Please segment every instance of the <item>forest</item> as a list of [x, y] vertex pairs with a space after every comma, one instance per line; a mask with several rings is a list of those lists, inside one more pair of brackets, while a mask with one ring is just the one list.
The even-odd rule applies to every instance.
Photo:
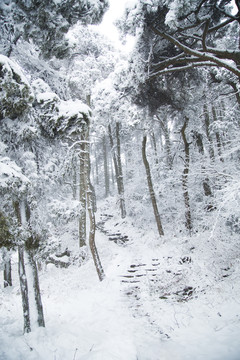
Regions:
[[118, 45], [98, 29], [117, 4], [117, 0], [0, 0], [0, 310], [0, 360], [240, 360], [240, 354], [240, 49], [240, 0], [133, 0], [124, 2], [124, 9], [113, 21], [119, 35]]

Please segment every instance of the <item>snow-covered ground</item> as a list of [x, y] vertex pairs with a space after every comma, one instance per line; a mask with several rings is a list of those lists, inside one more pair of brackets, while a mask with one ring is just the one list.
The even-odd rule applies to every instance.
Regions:
[[[14, 285], [12, 289], [0, 287], [0, 360], [7, 360], [141, 360], [236, 360], [240, 358], [240, 243], [237, 237], [215, 239], [211, 233], [207, 232], [188, 237], [184, 235], [166, 236], [160, 239], [156, 236], [155, 224], [149, 224], [147, 229], [134, 227], [133, 219], [121, 220], [115, 215], [106, 221], [103, 227], [111, 233], [120, 233], [128, 236], [129, 241], [122, 245], [109, 240], [108, 236], [98, 230], [95, 237], [106, 276], [100, 284], [91, 258], [81, 266], [72, 265], [68, 268], [57, 268], [52, 264], [48, 264], [40, 273], [40, 283], [46, 323], [46, 328], [36, 328], [29, 334], [23, 335], [21, 299], [15, 264], [14, 269]], [[113, 214], [114, 210], [105, 203], [104, 208], [98, 210], [98, 221], [101, 213]]]

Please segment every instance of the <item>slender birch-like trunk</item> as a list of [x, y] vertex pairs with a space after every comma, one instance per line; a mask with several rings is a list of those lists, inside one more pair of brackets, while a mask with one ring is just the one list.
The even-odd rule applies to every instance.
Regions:
[[122, 167], [121, 155], [120, 130], [120, 124], [118, 121], [116, 124], [116, 131], [117, 149], [117, 160], [118, 170], [119, 184], [120, 194], [119, 192], [120, 199], [121, 217], [124, 218], [126, 217], [126, 210], [124, 192], [123, 174]]
[[105, 197], [108, 197], [110, 192], [110, 188], [109, 173], [108, 163], [107, 150], [107, 144], [106, 137], [104, 134], [103, 139], [103, 151], [104, 169], [105, 187]]
[[[24, 258], [25, 258], [24, 254], [26, 250], [28, 258], [33, 281], [32, 283], [34, 294], [35, 304], [38, 316], [37, 320], [40, 327], [45, 327], [45, 324], [39, 283], [38, 271], [36, 261], [34, 257], [34, 251], [32, 247], [34, 247], [34, 239], [32, 235], [26, 240], [28, 245], [18, 245], [18, 270], [20, 282], [20, 287], [22, 296], [22, 300], [24, 323], [24, 332], [30, 332], [31, 330], [30, 304], [29, 303], [29, 291], [26, 271]], [[23, 226], [26, 225], [31, 232], [30, 219], [30, 209], [26, 202], [22, 201], [20, 206], [19, 202], [14, 202], [15, 211], [18, 221], [19, 226]]]
[[160, 237], [164, 235], [164, 233], [158, 208], [155, 194], [152, 181], [150, 167], [149, 163], [147, 159], [146, 152], [146, 148], [147, 136], [145, 136], [143, 137], [142, 146], [142, 155], [143, 161], [145, 168], [147, 177], [147, 181], [150, 195], [151, 200], [157, 226]]
[[[18, 248], [18, 271], [20, 284], [20, 288], [22, 300], [23, 316], [24, 324], [23, 329], [24, 333], [28, 333], [31, 332], [30, 315], [29, 299], [28, 292], [28, 284], [27, 280], [26, 273], [24, 258], [24, 245], [19, 245]], [[17, 200], [14, 204], [15, 213], [17, 218], [19, 227], [21, 227], [22, 223], [20, 205], [18, 201]]]
[[4, 262], [4, 273], [3, 271], [4, 279], [4, 287], [12, 286], [12, 275], [11, 262], [11, 258], [10, 253], [7, 249], [3, 248], [3, 253], [2, 257]]
[[185, 131], [188, 125], [189, 119], [186, 117], [183, 125], [181, 129], [181, 133], [184, 145], [185, 158], [184, 161], [184, 168], [182, 178], [182, 183], [183, 193], [185, 208], [185, 216], [186, 220], [185, 224], [186, 228], [190, 231], [192, 230], [192, 219], [190, 205], [190, 200], [188, 188], [188, 183], [189, 167], [190, 161], [189, 144], [186, 137]]
[[[216, 138], [216, 141], [218, 153], [220, 160], [220, 161], [224, 162], [224, 160], [222, 156], [221, 141], [221, 137], [219, 132], [217, 130], [215, 134]], [[213, 121], [216, 122], [217, 120], [217, 113], [215, 108], [212, 104], [212, 111]]]
[[24, 320], [24, 333], [28, 333], [31, 332], [30, 315], [29, 299], [28, 294], [28, 284], [27, 280], [26, 273], [24, 258], [24, 246], [18, 246], [18, 271], [20, 283], [20, 287], [22, 299], [23, 316]]
[[44, 318], [42, 302], [41, 297], [40, 288], [39, 283], [38, 270], [35, 258], [34, 259], [34, 254], [33, 250], [27, 250], [28, 258], [32, 273], [33, 277], [33, 283], [34, 295], [37, 312], [37, 318], [38, 326], [41, 327], [45, 327], [45, 322]]
[[80, 211], [79, 224], [79, 247], [82, 247], [86, 245], [86, 201], [87, 203], [86, 194], [86, 137], [85, 130], [84, 132], [81, 136], [80, 151], [80, 164], [79, 187], [80, 185], [79, 192], [79, 199], [81, 207]]
[[169, 169], [172, 169], [173, 162], [173, 158], [171, 152], [171, 144], [169, 131], [167, 123], [161, 119], [157, 116], [158, 121], [160, 122], [161, 130], [162, 130], [165, 141], [165, 147], [167, 158], [167, 165]]
[[[105, 276], [103, 268], [100, 259], [97, 249], [95, 241], [96, 224], [95, 217], [95, 197], [93, 185], [91, 184], [90, 173], [90, 150], [89, 141], [86, 146], [86, 188], [87, 200], [87, 204], [89, 219], [89, 223], [90, 227], [89, 232], [89, 245], [93, 259], [99, 279], [101, 282], [103, 280]], [[88, 133], [87, 140], [89, 137], [89, 131], [88, 129]]]
[[213, 143], [212, 138], [210, 134], [210, 117], [208, 109], [206, 102], [203, 107], [204, 114], [205, 128], [206, 134], [209, 144], [209, 152], [210, 158], [213, 162], [215, 159], [215, 157]]
[[108, 129], [110, 142], [111, 149], [113, 160], [116, 178], [117, 184], [118, 193], [120, 201], [120, 205], [121, 217], [124, 218], [126, 217], [126, 210], [124, 194], [124, 190], [123, 177], [121, 159], [120, 135], [119, 123], [117, 123], [116, 126], [117, 147], [117, 153], [115, 152], [113, 138], [112, 134], [111, 127], [112, 126], [108, 125]]
[[[32, 234], [28, 240], [28, 246], [26, 249], [26, 253], [27, 253], [30, 266], [30, 271], [31, 269], [33, 283], [32, 284], [34, 292], [35, 306], [36, 306], [37, 314], [37, 318], [38, 326], [41, 327], [45, 327], [45, 324], [43, 310], [39, 281], [38, 271], [37, 264], [35, 258], [35, 252], [34, 248], [35, 242], [33, 236]], [[26, 220], [29, 230], [31, 231], [30, 217], [31, 215], [30, 209], [27, 203], [25, 203], [25, 209], [24, 207]]]

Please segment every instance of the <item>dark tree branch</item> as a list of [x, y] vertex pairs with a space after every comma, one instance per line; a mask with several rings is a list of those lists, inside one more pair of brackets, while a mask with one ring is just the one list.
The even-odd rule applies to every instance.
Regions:
[[[202, 62], [210, 63], [214, 63], [216, 67], [222, 67], [226, 69], [234, 74], [239, 78], [240, 78], [240, 70], [225, 61], [217, 57], [212, 55], [212, 53], [214, 54], [213, 49], [211, 49], [212, 52], [205, 51], [205, 53], [202, 49], [200, 50], [195, 50], [183, 44], [179, 41], [170, 35], [162, 32], [155, 28], [151, 27], [152, 30], [158, 35], [170, 42], [184, 52], [185, 54], [190, 56], [190, 58], [186, 58], [186, 62], [187, 62], [191, 61], [191, 57], [196, 58], [196, 57]], [[230, 57], [231, 51], [230, 53], [229, 51], [225, 53]], [[234, 54], [236, 55], [235, 51], [232, 55], [231, 60], [233, 60]], [[174, 64], [176, 65], [178, 64], [177, 60]], [[181, 58], [181, 62], [182, 64], [182, 60]], [[217, 52], [217, 50], [214, 51]]]
[[221, 23], [217, 25], [210, 28], [209, 29], [209, 33], [216, 31], [222, 28], [236, 20], [240, 21], [239, 20], [237, 16], [236, 18], [232, 18], [228, 19]]
[[210, 67], [217, 66], [215, 63], [207, 62], [193, 62], [193, 63], [183, 66], [176, 67], [172, 67], [167, 69], [161, 70], [156, 73], [151, 74], [148, 79], [151, 80], [161, 75], [169, 73], [177, 72], [185, 70], [192, 69], [198, 67], [202, 67], [206, 66]]
[[206, 43], [206, 39], [208, 31], [209, 25], [209, 19], [208, 19], [205, 24], [205, 25], [202, 37], [202, 43], [203, 51], [207, 51]]

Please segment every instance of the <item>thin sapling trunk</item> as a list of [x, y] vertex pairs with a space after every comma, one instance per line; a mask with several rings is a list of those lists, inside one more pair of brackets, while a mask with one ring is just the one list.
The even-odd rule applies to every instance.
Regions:
[[143, 161], [145, 168], [147, 177], [147, 181], [150, 195], [151, 200], [157, 226], [159, 235], [163, 237], [164, 233], [161, 221], [160, 216], [158, 209], [156, 198], [153, 186], [151, 175], [150, 167], [149, 163], [147, 159], [146, 152], [146, 147], [147, 137], [145, 136], [143, 137], [142, 146], [142, 155]]

